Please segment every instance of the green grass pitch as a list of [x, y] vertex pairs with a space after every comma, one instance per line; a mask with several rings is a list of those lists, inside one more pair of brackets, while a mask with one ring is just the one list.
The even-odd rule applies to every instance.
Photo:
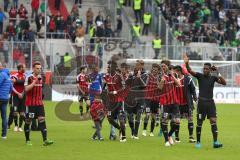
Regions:
[[[187, 121], [183, 119], [180, 132], [181, 143], [168, 148], [164, 147], [163, 137], [156, 136], [159, 130], [159, 127], [155, 129], [155, 137], [142, 137], [142, 124], [139, 133], [140, 140], [134, 140], [130, 139], [130, 130], [128, 126], [127, 129], [128, 139], [126, 143], [121, 143], [118, 141], [108, 141], [109, 131], [109, 126], [106, 120], [105, 121], [102, 133], [106, 141], [102, 142], [89, 140], [95, 130], [92, 127], [92, 121], [70, 122], [62, 121], [57, 118], [54, 112], [56, 103], [47, 101], [45, 104], [48, 133], [48, 137], [55, 141], [54, 145], [46, 147], [42, 146], [42, 138], [40, 132], [31, 132], [31, 140], [34, 146], [26, 146], [25, 143], [24, 133], [17, 132], [13, 132], [12, 128], [8, 132], [8, 136], [7, 140], [0, 140], [0, 160], [23, 160], [25, 159], [38, 160], [106, 160], [110, 159], [117, 160], [122, 160], [126, 159], [131, 160], [148, 160], [152, 159], [185, 160], [235, 160], [240, 159], [240, 140], [239, 135], [240, 131], [239, 124], [239, 120], [240, 107], [237, 105], [217, 105], [218, 115], [219, 140], [224, 144], [224, 148], [220, 149], [212, 149], [212, 139], [209, 121], [205, 121], [202, 132], [202, 149], [195, 149], [193, 144], [188, 143]], [[74, 113], [78, 113], [78, 107], [75, 102], [71, 107], [71, 111]]]

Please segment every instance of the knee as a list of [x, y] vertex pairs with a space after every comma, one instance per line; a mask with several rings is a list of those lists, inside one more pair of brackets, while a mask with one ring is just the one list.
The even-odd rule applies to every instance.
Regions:
[[212, 125], [217, 123], [217, 119], [215, 118], [210, 118], [210, 124]]
[[29, 118], [28, 117], [25, 121], [26, 124], [30, 125], [32, 121], [33, 120]]
[[38, 122], [41, 123], [45, 122], [45, 117], [38, 117]]

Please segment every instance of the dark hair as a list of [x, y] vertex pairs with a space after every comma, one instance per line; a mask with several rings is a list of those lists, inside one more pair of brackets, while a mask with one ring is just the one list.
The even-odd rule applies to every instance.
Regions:
[[178, 65], [176, 66], [174, 66], [174, 70], [176, 70], [182, 73], [183, 73], [182, 67]]
[[110, 65], [110, 67], [117, 68], [117, 64], [116, 61], [108, 61], [108, 65]]
[[40, 65], [42, 64], [38, 61], [37, 61], [33, 63], [33, 69], [36, 65]]
[[208, 65], [210, 69], [212, 65], [210, 64], [212, 63], [204, 63], [204, 67], [206, 65], [207, 67]]
[[144, 61], [142, 60], [137, 60], [136, 62], [142, 65], [143, 67], [144, 65]]
[[121, 63], [120, 67], [121, 65], [121, 68], [129, 68], [129, 65], [126, 63]]
[[86, 68], [88, 67], [84, 65], [85, 66], [81, 66], [80, 69], [80, 71], [82, 71]]
[[171, 64], [170, 60], [163, 60], [162, 59], [161, 64], [164, 64], [168, 66], [168, 68]]
[[19, 64], [18, 63], [17, 68], [18, 71], [23, 68], [23, 64]]
[[161, 69], [160, 65], [156, 64], [157, 63], [153, 63], [152, 66], [152, 68], [158, 68], [158, 70], [162, 70]]

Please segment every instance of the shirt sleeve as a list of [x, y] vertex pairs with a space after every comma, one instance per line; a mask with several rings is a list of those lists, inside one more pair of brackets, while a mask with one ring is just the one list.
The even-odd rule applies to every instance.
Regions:
[[193, 77], [196, 77], [198, 80], [202, 75], [202, 74], [198, 72], [195, 73], [197, 74]]

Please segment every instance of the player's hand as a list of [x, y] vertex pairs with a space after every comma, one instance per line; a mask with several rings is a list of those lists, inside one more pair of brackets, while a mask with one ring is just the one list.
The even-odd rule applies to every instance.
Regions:
[[211, 67], [212, 71], [218, 71], [218, 68], [215, 66], [213, 66]]
[[23, 94], [19, 93], [18, 96], [19, 99], [22, 99], [23, 98]]
[[141, 76], [141, 71], [139, 69], [137, 73], [137, 78], [140, 78]]
[[185, 53], [183, 56], [184, 63], [187, 64], [185, 65], [189, 64], [189, 59], [187, 55]]

